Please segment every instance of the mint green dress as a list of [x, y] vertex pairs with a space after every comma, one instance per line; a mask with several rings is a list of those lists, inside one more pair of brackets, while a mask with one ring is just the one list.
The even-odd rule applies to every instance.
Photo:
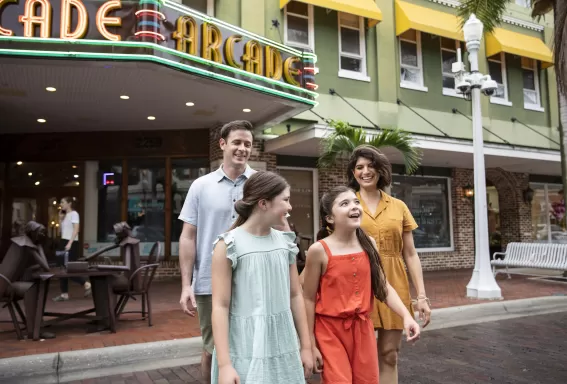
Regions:
[[[232, 365], [238, 373], [242, 384], [305, 384], [299, 344], [290, 306], [290, 265], [295, 263], [298, 251], [294, 233], [283, 232], [272, 229], [270, 235], [258, 237], [247, 232], [238, 226], [236, 229], [219, 236], [216, 242], [223, 239], [227, 246], [227, 257], [232, 263], [232, 289], [229, 316], [229, 347]], [[217, 384], [219, 372], [215, 350], [213, 354], [212, 383]]]

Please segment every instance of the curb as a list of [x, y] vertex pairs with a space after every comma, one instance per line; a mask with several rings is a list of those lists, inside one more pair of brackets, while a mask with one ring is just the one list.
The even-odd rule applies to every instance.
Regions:
[[[202, 337], [191, 338], [111, 347], [0, 359], [0, 383], [13, 384], [43, 384], [62, 383], [133, 372], [175, 367], [199, 363], [202, 349]], [[438, 309], [432, 311], [433, 322], [423, 332], [472, 324], [529, 316], [567, 311], [567, 296], [544, 297], [506, 301], [497, 301], [486, 303]]]

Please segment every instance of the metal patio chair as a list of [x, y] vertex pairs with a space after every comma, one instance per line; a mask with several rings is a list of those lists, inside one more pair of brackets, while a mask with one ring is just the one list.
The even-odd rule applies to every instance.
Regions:
[[[161, 243], [155, 242], [152, 247], [149, 254], [147, 264], [136, 269], [130, 276], [126, 285], [113, 287], [114, 293], [120, 296], [115, 309], [116, 314], [117, 321], [123, 313], [141, 313], [143, 321], [147, 318], [148, 322], [148, 326], [152, 327], [152, 315], [150, 291], [151, 285], [156, 271], [159, 266], [159, 260], [161, 253]], [[141, 311], [124, 311], [129, 299], [136, 300], [136, 296], [141, 296]], [[138, 278], [140, 283], [137, 286], [135, 283]]]

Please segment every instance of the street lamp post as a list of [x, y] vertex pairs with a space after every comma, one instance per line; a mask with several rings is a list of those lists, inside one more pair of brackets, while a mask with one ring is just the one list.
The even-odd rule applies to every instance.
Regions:
[[464, 34], [470, 67], [470, 72], [466, 72], [464, 64], [461, 60], [461, 53], [459, 48], [457, 62], [453, 64], [452, 70], [455, 75], [455, 87], [457, 92], [471, 97], [472, 105], [472, 118], [474, 161], [474, 190], [475, 238], [475, 265], [471, 279], [467, 286], [467, 296], [472, 298], [485, 299], [501, 299], [501, 290], [496, 281], [491, 270], [489, 250], [485, 167], [484, 159], [482, 118], [480, 97], [481, 92], [486, 96], [492, 96], [496, 91], [498, 86], [489, 76], [480, 73], [478, 67], [478, 53], [483, 33], [483, 25], [473, 13], [463, 27]]

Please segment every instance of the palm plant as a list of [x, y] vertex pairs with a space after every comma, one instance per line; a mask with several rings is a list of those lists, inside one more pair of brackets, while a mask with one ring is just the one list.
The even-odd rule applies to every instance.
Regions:
[[391, 147], [400, 151], [404, 159], [405, 168], [407, 173], [412, 173], [418, 168], [421, 162], [421, 151], [417, 148], [413, 146], [414, 143], [410, 133], [397, 129], [389, 129], [380, 131], [377, 135], [369, 134], [363, 129], [350, 126], [347, 122], [332, 120], [328, 123], [335, 131], [322, 141], [322, 153], [318, 161], [319, 168], [329, 168], [336, 164], [337, 160], [350, 156], [356, 147], [363, 144], [371, 145], [377, 148]]

